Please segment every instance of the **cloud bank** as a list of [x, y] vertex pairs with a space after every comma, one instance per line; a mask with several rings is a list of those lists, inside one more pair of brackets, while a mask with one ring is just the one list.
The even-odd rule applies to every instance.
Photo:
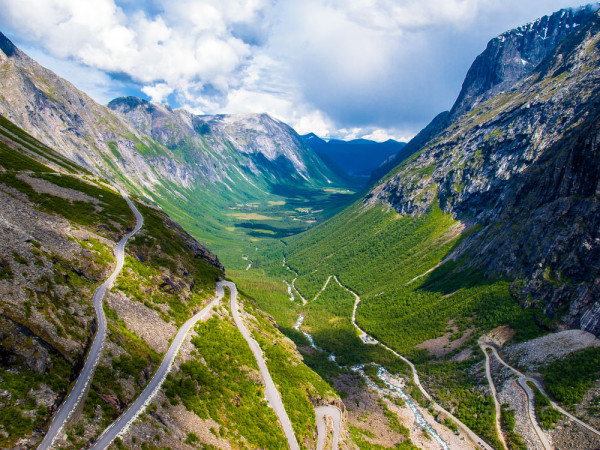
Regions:
[[153, 100], [186, 107], [200, 114], [266, 112], [289, 123], [302, 133], [311, 131], [320, 135], [342, 138], [367, 136], [381, 141], [391, 137], [409, 139], [440, 111], [450, 108], [460, 89], [463, 77], [474, 58], [494, 35], [564, 7], [581, 5], [585, 2], [549, 0], [531, 0], [526, 3], [514, 0], [280, 0], [0, 0], [0, 26], [16, 44], [34, 51], [36, 57], [60, 74], [69, 73], [73, 82], [104, 103], [110, 95], [127, 92], [133, 86]]

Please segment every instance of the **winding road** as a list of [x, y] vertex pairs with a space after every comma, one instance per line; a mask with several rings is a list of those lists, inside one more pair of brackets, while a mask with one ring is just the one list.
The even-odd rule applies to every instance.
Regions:
[[508, 450], [508, 446], [501, 428], [501, 407], [498, 401], [497, 397], [497, 393], [493, 379], [491, 373], [489, 353], [485, 350], [484, 345], [480, 342], [479, 344], [485, 356], [485, 360], [486, 376], [491, 393], [494, 401], [495, 409], [495, 418], [496, 432], [504, 448], [504, 449]]
[[106, 319], [103, 309], [103, 299], [105, 294], [119, 274], [124, 264], [124, 248], [129, 238], [139, 231], [143, 224], [143, 217], [122, 190], [122, 196], [136, 216], [136, 225], [134, 229], [123, 237], [118, 243], [114, 251], [116, 259], [116, 266], [109, 278], [95, 291], [92, 301], [95, 310], [98, 326], [83, 368], [80, 373], [75, 384], [55, 415], [47, 432], [37, 449], [49, 449], [79, 403], [85, 398], [86, 390], [92, 378], [96, 366], [100, 357], [106, 336]]
[[323, 450], [325, 446], [327, 434], [325, 416], [331, 417], [333, 422], [333, 436], [331, 449], [336, 450], [338, 447], [342, 417], [342, 413], [340, 409], [334, 406], [320, 406], [315, 408], [316, 421], [318, 437], [317, 444], [317, 450]]
[[[552, 407], [557, 410], [565, 416], [596, 435], [600, 436], [600, 431], [592, 427], [574, 416], [552, 400], [546, 392], [540, 382], [536, 379], [529, 377], [517, 369], [506, 363], [499, 354], [495, 347], [486, 343], [480, 342], [480, 346], [484, 352], [488, 349], [492, 352], [497, 360], [503, 365], [519, 377], [517, 381], [528, 397], [531, 411], [531, 406], [534, 404], [534, 395], [533, 391], [527, 384], [528, 381], [532, 382], [539, 390], [542, 394], [548, 398]], [[533, 426], [540, 439], [546, 448], [552, 448], [550, 447], [546, 447], [547, 439], [545, 435], [539, 426], [534, 414], [530, 412], [529, 415]]]
[[259, 367], [265, 386], [265, 392], [268, 403], [275, 412], [281, 424], [291, 450], [296, 450], [300, 448], [293, 430], [291, 422], [286, 412], [280, 395], [271, 377], [265, 362], [262, 351], [258, 343], [253, 338], [240, 317], [237, 300], [237, 288], [235, 284], [231, 282], [221, 282], [220, 285], [230, 288], [231, 300], [231, 311], [236, 325], [239, 330], [249, 345]]
[[353, 326], [358, 330], [362, 341], [369, 344], [378, 344], [406, 363], [411, 369], [413, 376], [413, 380], [415, 384], [419, 389], [425, 398], [432, 403], [434, 409], [439, 412], [444, 414], [456, 423], [463, 432], [472, 442], [474, 446], [490, 450], [494, 448], [490, 446], [461, 421], [456, 417], [436, 402], [421, 384], [417, 370], [413, 363], [389, 347], [373, 338], [358, 326], [355, 319], [358, 305], [360, 301], [360, 297], [353, 291], [345, 286], [334, 276], [338, 284], [356, 297], [352, 319]]
[[[275, 412], [281, 424], [290, 448], [296, 450], [300, 448], [296, 439], [291, 422], [286, 412], [281, 399], [268, 370], [261, 350], [258, 344], [252, 337], [240, 317], [237, 300], [237, 289], [235, 284], [231, 282], [217, 282], [215, 299], [186, 322], [179, 330], [155, 374], [140, 395], [120, 417], [108, 428], [104, 432], [91, 448], [93, 450], [101, 450], [107, 448], [115, 438], [125, 433], [132, 422], [141, 414], [157, 392], [169, 372], [183, 342], [187, 334], [197, 322], [205, 317], [218, 303], [224, 297], [224, 287], [229, 288], [231, 296], [231, 309], [235, 324], [249, 345], [259, 367], [265, 386], [265, 395], [270, 406]], [[334, 422], [334, 443], [333, 450], [337, 448], [341, 418], [341, 411], [334, 407], [327, 406], [315, 408], [317, 418], [318, 436], [319, 442], [326, 439], [326, 430], [319, 427], [319, 418], [324, 423], [323, 415], [328, 415], [332, 417]]]
[[527, 378], [518, 378], [517, 381], [519, 385], [523, 390], [527, 397], [527, 412], [531, 423], [537, 436], [545, 450], [552, 450], [553, 448], [550, 443], [546, 435], [541, 428], [538, 423], [535, 412], [535, 394], [529, 385], [527, 385]]
[[91, 448], [93, 450], [106, 449], [116, 437], [121, 435], [126, 432], [129, 426], [144, 410], [146, 406], [152, 399], [162, 384], [170, 370], [177, 354], [188, 333], [197, 322], [207, 316], [209, 312], [213, 309], [224, 296], [224, 291], [222, 286], [222, 282], [217, 283], [216, 296], [209, 304], [182, 325], [172, 342], [159, 367], [150, 381], [138, 397], [120, 417], [107, 428], [96, 442]]

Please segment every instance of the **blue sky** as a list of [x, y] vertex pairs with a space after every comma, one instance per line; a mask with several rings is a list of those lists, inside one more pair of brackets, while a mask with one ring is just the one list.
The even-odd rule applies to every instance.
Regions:
[[103, 104], [120, 95], [135, 95], [181, 107], [203, 114], [265, 112], [288, 123], [302, 133], [313, 132], [325, 137], [349, 138], [366, 137], [383, 140], [389, 137], [406, 140], [418, 132], [438, 113], [451, 107], [458, 94], [465, 74], [474, 59], [494, 36], [562, 8], [587, 4], [570, 0], [158, 0], [1, 0], [0, 29], [16, 44], [45, 66], [53, 70]]

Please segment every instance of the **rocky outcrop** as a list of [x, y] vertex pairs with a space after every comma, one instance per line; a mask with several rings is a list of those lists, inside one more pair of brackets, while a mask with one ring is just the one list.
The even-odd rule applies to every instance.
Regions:
[[526, 305], [537, 303], [561, 326], [583, 327], [598, 334], [594, 310], [600, 291], [600, 165], [598, 141], [600, 134], [600, 49], [600, 18], [594, 14], [588, 22], [569, 35], [532, 71], [530, 76], [511, 89], [483, 102], [470, 112], [456, 118], [422, 146], [414, 160], [399, 167], [394, 175], [374, 188], [368, 197], [367, 202], [378, 201], [390, 205], [402, 215], [420, 216], [428, 212], [436, 201], [444, 211], [472, 227], [472, 233], [454, 252], [454, 258], [463, 258], [464, 264], [484, 269], [489, 276], [514, 279], [513, 292]]
[[199, 116], [182, 109], [173, 110], [169, 106], [150, 102], [133, 97], [122, 97], [111, 101], [107, 106], [134, 125], [137, 130], [177, 153], [182, 153], [185, 160], [194, 162], [193, 170], [201, 172], [202, 177], [195, 177], [195, 183], [204, 183], [208, 180], [213, 182], [221, 180], [231, 182], [235, 177], [222, 176], [234, 170], [233, 165], [242, 170], [242, 176], [254, 183], [259, 183], [265, 178], [271, 185], [288, 182], [315, 183], [327, 184], [327, 180], [334, 177], [315, 153], [290, 127], [266, 114]]
[[519, 81], [530, 75], [543, 59], [556, 48], [559, 43], [578, 26], [587, 22], [598, 9], [600, 5], [596, 4], [574, 9], [563, 9], [549, 16], [545, 16], [531, 23], [504, 33], [489, 42], [485, 51], [477, 57], [467, 74], [458, 98], [451, 111], [451, 117], [455, 118], [498, 94], [511, 88]]

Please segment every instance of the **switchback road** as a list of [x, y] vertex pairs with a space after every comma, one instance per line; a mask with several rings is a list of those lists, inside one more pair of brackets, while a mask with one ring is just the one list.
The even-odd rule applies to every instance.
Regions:
[[[495, 347], [488, 344], [483, 343], [481, 344], [482, 349], [490, 349], [498, 361], [507, 368], [519, 377], [519, 385], [525, 389], [524, 386], [528, 380], [535, 385], [543, 395], [547, 397], [550, 402], [552, 407], [564, 415], [584, 428], [599, 436], [600, 436], [600, 431], [592, 427], [571, 414], [556, 403], [548, 396], [541, 383], [536, 379], [529, 377], [515, 368], [506, 363], [499, 354]], [[523, 380], [523, 383], [520, 381]]]
[[317, 450], [323, 450], [325, 446], [327, 432], [325, 418], [327, 416], [331, 417], [333, 422], [333, 435], [331, 449], [333, 450], [337, 450], [339, 442], [340, 429], [342, 418], [342, 413], [340, 409], [334, 406], [320, 406], [315, 408], [316, 421], [318, 437], [317, 444]]
[[275, 412], [279, 420], [291, 450], [299, 450], [299, 445], [295, 436], [291, 422], [286, 412], [280, 395], [271, 377], [265, 362], [262, 351], [258, 343], [253, 338], [240, 317], [237, 300], [237, 289], [235, 284], [231, 282], [222, 282], [221, 285], [229, 288], [231, 295], [231, 311], [236, 325], [249, 345], [259, 367], [265, 386], [265, 392], [268, 403]]
[[119, 274], [124, 264], [124, 248], [129, 238], [139, 231], [143, 224], [143, 217], [124, 192], [120, 193], [136, 216], [136, 225], [134, 229], [120, 240], [114, 251], [116, 259], [116, 266], [109, 278], [95, 291], [92, 301], [95, 310], [98, 327], [83, 368], [78, 377], [75, 384], [53, 419], [49, 429], [38, 448], [44, 450], [50, 448], [58, 435], [79, 403], [85, 396], [87, 386], [91, 380], [96, 366], [99, 360], [106, 335], [106, 319], [103, 309], [103, 299], [105, 294]]
[[187, 321], [181, 327], [173, 340], [158, 369], [143, 391], [124, 413], [108, 428], [104, 432], [93, 446], [91, 450], [98, 450], [107, 448], [116, 437], [126, 432], [128, 427], [137, 417], [142, 412], [158, 390], [169, 372], [183, 342], [187, 334], [197, 322], [205, 317], [218, 303], [224, 295], [224, 292], [221, 281], [217, 285], [217, 292], [215, 298], [199, 312]]

